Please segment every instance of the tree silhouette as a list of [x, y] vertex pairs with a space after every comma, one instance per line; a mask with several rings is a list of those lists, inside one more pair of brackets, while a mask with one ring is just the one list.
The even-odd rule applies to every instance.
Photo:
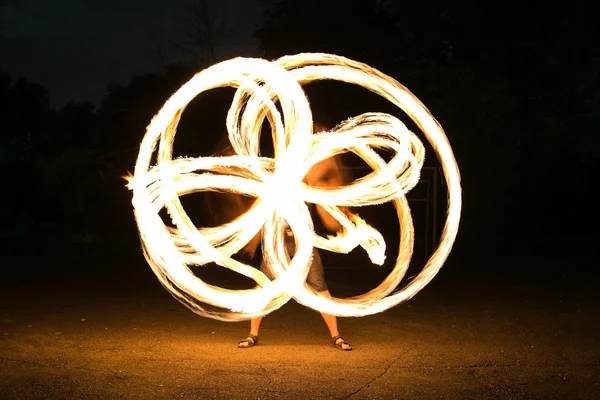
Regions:
[[95, 114], [92, 104], [71, 102], [57, 112], [50, 108], [46, 89], [41, 85], [20, 79], [14, 82], [5, 73], [2, 77], [2, 118], [7, 128], [0, 158], [1, 167], [5, 172], [1, 183], [8, 196], [2, 196], [2, 208], [7, 211], [4, 220], [8, 229], [2, 233], [5, 238], [18, 240], [26, 237], [28, 242], [40, 237], [50, 241], [62, 236], [76, 235], [73, 222], [84, 225], [93, 214], [89, 212], [95, 202], [88, 202], [93, 189], [89, 187], [89, 161], [94, 151], [94, 140]]
[[[464, 213], [459, 240], [470, 244], [463, 249], [485, 251], [495, 237], [521, 235], [542, 237], [594, 233], [598, 218], [595, 186], [600, 170], [600, 135], [596, 135], [600, 105], [600, 48], [592, 45], [600, 40], [593, 15], [584, 8], [556, 3], [550, 6], [505, 3], [489, 13], [477, 2], [446, 3], [431, 1], [420, 4], [386, 0], [349, 1], [265, 0], [266, 18], [256, 32], [264, 58], [311, 51], [332, 52], [370, 64], [403, 83], [423, 101], [446, 130], [461, 169], [464, 192]], [[127, 84], [110, 84], [98, 109], [88, 102], [70, 102], [59, 110], [51, 109], [47, 91], [42, 85], [0, 73], [0, 116], [3, 122], [3, 144], [0, 148], [0, 184], [7, 195], [2, 196], [3, 238], [18, 241], [38, 235], [54, 240], [85, 241], [99, 248], [113, 242], [138, 238], [131, 211], [131, 196], [122, 177], [133, 170], [139, 144], [149, 123], [167, 98], [200, 69], [215, 61], [214, 46], [218, 43], [219, 19], [204, 12], [208, 3], [199, 0], [196, 5], [196, 47], [203, 61], [168, 65], [162, 72], [133, 76]], [[224, 133], [226, 113], [232, 98], [233, 89], [218, 89], [203, 94], [186, 108], [175, 144], [175, 156], [209, 155]], [[386, 102], [359, 88], [321, 81], [305, 87], [316, 119], [328, 125], [365, 111], [398, 112]], [[428, 165], [437, 165], [429, 148]]]
[[[465, 204], [460, 237], [467, 241], [490, 242], [495, 235], [531, 234], [558, 235], [566, 224], [582, 232], [592, 226], [582, 227], [582, 219], [588, 220], [596, 207], [586, 199], [593, 173], [597, 173], [599, 140], [594, 131], [598, 116], [598, 53], [597, 47], [590, 45], [599, 39], [593, 18], [584, 8], [555, 3], [551, 6], [510, 2], [494, 7], [473, 2], [452, 3], [433, 1], [414, 3], [399, 1], [266, 1], [266, 17], [263, 25], [255, 32], [266, 58], [309, 51], [332, 52], [365, 62], [398, 79], [421, 99], [444, 126], [461, 168]], [[568, 206], [563, 211], [550, 194], [558, 182], [571, 182]], [[335, 98], [340, 109], [354, 110], [351, 97], [323, 94]]]

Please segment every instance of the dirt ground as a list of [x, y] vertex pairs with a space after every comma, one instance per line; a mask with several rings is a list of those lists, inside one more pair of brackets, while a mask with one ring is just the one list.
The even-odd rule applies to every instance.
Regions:
[[[292, 301], [265, 319], [258, 346], [250, 349], [236, 349], [237, 341], [247, 333], [248, 323], [226, 323], [202, 318], [185, 309], [158, 284], [142, 260], [133, 268], [113, 264], [106, 274], [84, 272], [84, 266], [53, 272], [23, 274], [0, 282], [0, 399], [273, 399], [600, 399], [600, 329], [597, 284], [589, 279], [565, 281], [559, 278], [518, 279], [479, 274], [456, 276], [451, 265], [445, 266], [440, 275], [411, 301], [374, 316], [340, 319], [340, 331], [355, 346], [352, 352], [341, 352], [330, 345], [326, 328], [318, 314]], [[344, 281], [345, 271], [337, 271], [331, 287], [333, 292], [360, 290], [366, 281], [354, 278]]]

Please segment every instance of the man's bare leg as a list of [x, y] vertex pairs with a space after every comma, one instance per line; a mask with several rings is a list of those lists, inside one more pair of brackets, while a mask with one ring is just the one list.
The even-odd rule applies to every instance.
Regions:
[[259, 332], [259, 330], [263, 317], [259, 317], [251, 319], [250, 324], [250, 333], [256, 336], [258, 336]]
[[[342, 350], [351, 350], [352, 346], [348, 343], [344, 341], [344, 339], [340, 337], [338, 329], [337, 320], [336, 316], [324, 313], [320, 313], [325, 322], [330, 332], [332, 338], [337, 338], [335, 344]], [[331, 297], [330, 293], [327, 289], [326, 291], [318, 292], [322, 295], [329, 298]]]
[[242, 340], [238, 344], [238, 348], [246, 348], [254, 346], [258, 341], [258, 336], [259, 330], [263, 317], [258, 317], [250, 320], [250, 332], [247, 338]]

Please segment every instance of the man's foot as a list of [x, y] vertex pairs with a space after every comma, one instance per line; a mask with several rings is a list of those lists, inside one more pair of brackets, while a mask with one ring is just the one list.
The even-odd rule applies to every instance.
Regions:
[[333, 346], [334, 346], [340, 350], [344, 351], [348, 351], [352, 350], [352, 346], [347, 342], [344, 339], [344, 338], [338, 335], [332, 338], [332, 342]]
[[248, 348], [258, 344], [258, 336], [249, 333], [248, 337], [242, 340], [238, 343], [238, 348]]

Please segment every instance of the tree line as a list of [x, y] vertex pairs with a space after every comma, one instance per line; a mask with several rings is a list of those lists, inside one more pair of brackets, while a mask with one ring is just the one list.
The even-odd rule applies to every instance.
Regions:
[[[481, 243], [494, 236], [527, 235], [584, 235], [593, 232], [599, 210], [592, 195], [600, 170], [600, 135], [596, 134], [600, 112], [600, 50], [594, 45], [600, 38], [591, 14], [579, 7], [506, 4], [491, 11], [474, 2], [447, 5], [432, 1], [417, 5], [395, 1], [363, 1], [265, 0], [265, 18], [255, 32], [263, 58], [271, 59], [300, 52], [330, 52], [368, 63], [403, 83], [425, 103], [445, 129], [461, 169], [464, 192], [464, 215], [459, 239], [466, 243]], [[57, 110], [50, 106], [48, 92], [42, 85], [0, 73], [0, 117], [3, 122], [3, 141], [0, 152], [3, 221], [2, 238], [7, 242], [25, 243], [37, 237], [50, 241], [67, 239], [85, 246], [129, 245], [136, 238], [129, 193], [121, 176], [131, 173], [145, 128], [167, 98], [195, 73], [210, 63], [172, 63], [159, 72], [131, 77], [127, 84], [110, 84], [100, 105], [74, 100]], [[180, 155], [208, 154], [224, 131], [224, 117], [232, 91], [220, 90], [193, 101], [182, 120], [175, 152]], [[383, 102], [355, 89], [326, 83], [306, 87], [313, 110], [321, 118], [334, 123], [363, 111], [387, 111]]]

